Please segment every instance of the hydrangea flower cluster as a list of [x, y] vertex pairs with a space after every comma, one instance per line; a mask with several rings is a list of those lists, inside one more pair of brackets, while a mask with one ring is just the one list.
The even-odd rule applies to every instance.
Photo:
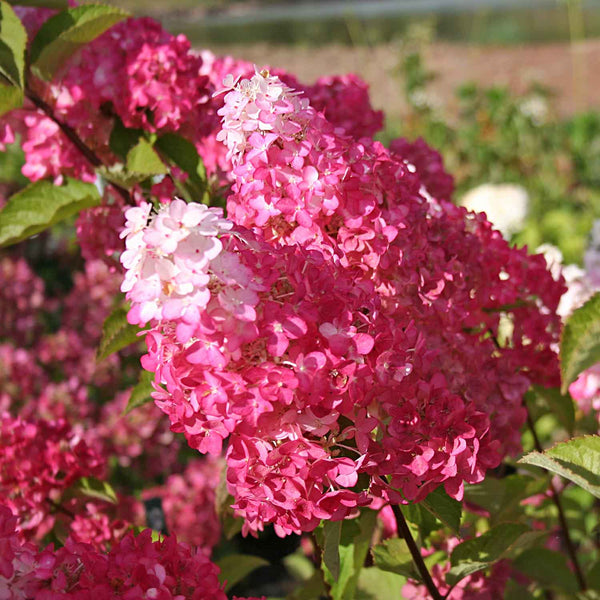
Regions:
[[206, 87], [207, 77], [201, 74], [202, 58], [190, 50], [190, 43], [184, 35], [172, 36], [151, 18], [127, 19], [115, 26], [86, 47], [69, 65], [62, 82], [69, 90], [78, 89], [81, 98], [93, 103], [94, 113], [107, 101], [126, 127], [141, 128], [151, 131], [177, 131], [183, 128], [192, 132], [205, 127], [203, 105], [209, 101], [210, 94]]
[[218, 579], [218, 569], [202, 552], [198, 552], [168, 536], [161, 541], [152, 541], [152, 531], [148, 529], [135, 536], [131, 531], [107, 553], [101, 553], [92, 546], [68, 538], [62, 548], [56, 550], [51, 546], [39, 551], [33, 544], [21, 540], [16, 532], [17, 520], [8, 507], [0, 505], [0, 597], [10, 599], [36, 598], [42, 600], [63, 600], [95, 597], [104, 600], [123, 598], [140, 599], [145, 598], [183, 600], [227, 600]]
[[21, 259], [15, 260], [6, 257], [0, 259], [0, 279], [3, 283], [0, 293], [0, 340], [11, 340], [18, 345], [25, 345], [32, 342], [40, 330], [40, 314], [44, 301], [44, 293], [43, 282], [33, 274], [25, 260]]
[[[202, 226], [184, 225], [199, 209], [175, 200], [149, 219], [149, 206], [129, 209], [124, 233], [129, 250], [122, 258], [127, 271], [123, 288], [132, 302], [130, 321], [151, 324], [143, 366], [155, 373], [157, 404], [169, 415], [174, 431], [182, 431], [193, 448], [217, 454], [228, 437], [227, 480], [236, 511], [245, 518], [244, 531], [255, 533], [271, 522], [280, 535], [313, 529], [322, 518], [342, 519], [376, 495], [393, 502], [421, 499], [441, 483], [453, 497], [462, 498], [463, 482], [477, 483], [507, 453], [519, 449], [519, 429], [525, 417], [521, 399], [531, 382], [551, 384], [557, 381], [557, 363], [553, 349], [561, 324], [554, 313], [564, 287], [552, 279], [542, 256], [528, 257], [523, 250], [512, 249], [484, 218], [431, 196], [413, 163], [373, 141], [355, 140], [333, 126], [299, 93], [265, 70], [248, 80], [227, 78], [221, 135], [234, 166], [234, 187], [227, 206], [231, 224], [203, 233]], [[195, 251], [203, 266], [198, 286], [180, 289], [181, 267]], [[513, 322], [510, 342], [501, 347], [495, 343], [502, 313]], [[221, 240], [218, 254], [205, 254], [205, 248], [214, 249], [215, 237]], [[179, 235], [190, 241], [179, 253]], [[419, 164], [436, 165], [435, 155]]]
[[23, 535], [39, 539], [52, 528], [54, 521], [54, 504], [61, 499], [61, 494], [80, 478], [92, 476], [101, 477], [105, 475], [106, 466], [104, 458], [100, 455], [75, 433], [65, 421], [27, 421], [4, 414], [0, 416], [0, 494], [4, 501], [21, 518], [20, 529]]

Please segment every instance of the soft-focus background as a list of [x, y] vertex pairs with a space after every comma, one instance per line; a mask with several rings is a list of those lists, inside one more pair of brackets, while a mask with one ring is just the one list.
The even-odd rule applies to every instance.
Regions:
[[[216, 54], [229, 54], [265, 66], [279, 67], [295, 74], [303, 83], [311, 83], [322, 75], [356, 72], [370, 85], [373, 106], [386, 112], [386, 126], [380, 137], [384, 141], [400, 135], [412, 139], [422, 136], [443, 154], [448, 170], [456, 176], [457, 199], [483, 211], [516, 242], [535, 248], [543, 242], [559, 245], [567, 262], [580, 262], [592, 221], [600, 216], [600, 110], [597, 98], [600, 80], [600, 1], [572, 0], [322, 0], [318, 2], [295, 0], [169, 0], [115, 0], [115, 4], [141, 15], [155, 16], [173, 33], [185, 33], [197, 49], [208, 48]], [[513, 184], [499, 188], [488, 186], [466, 195], [481, 184]]]

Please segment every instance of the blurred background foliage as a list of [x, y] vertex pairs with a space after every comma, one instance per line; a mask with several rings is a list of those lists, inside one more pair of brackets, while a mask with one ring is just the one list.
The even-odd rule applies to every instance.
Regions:
[[586, 111], [562, 119], [554, 108], [554, 91], [534, 84], [525, 93], [517, 94], [504, 87], [483, 87], [467, 79], [456, 91], [458, 114], [449, 114], [432, 102], [428, 89], [436, 76], [423, 61], [422, 54], [425, 45], [432, 41], [432, 28], [421, 25], [412, 28], [404, 41], [398, 76], [409, 110], [404, 116], [390, 121], [381, 137], [384, 143], [400, 136], [412, 139], [422, 137], [443, 155], [446, 168], [455, 178], [457, 201], [466, 191], [485, 183], [501, 184], [512, 183], [522, 186], [529, 196], [528, 214], [523, 229], [512, 236], [514, 242], [534, 249], [542, 243], [556, 244], [563, 253], [566, 262], [580, 262], [592, 221], [600, 216], [600, 111]]
[[[572, 39], [574, 22], [584, 23], [588, 36], [600, 35], [600, 7], [597, 0], [322, 0], [187, 0], [114, 0], [109, 2], [138, 14], [159, 16], [173, 31], [184, 32], [194, 44], [266, 42], [287, 45], [303, 44], [317, 46], [339, 43], [350, 45], [385, 43], [403, 38], [408, 29], [423, 19], [434, 21], [436, 39], [484, 44], [514, 44]], [[357, 29], [361, 30], [360, 37], [355, 35]]]

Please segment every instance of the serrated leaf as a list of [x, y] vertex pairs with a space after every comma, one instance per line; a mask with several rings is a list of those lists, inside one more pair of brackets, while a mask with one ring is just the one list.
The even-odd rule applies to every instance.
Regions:
[[23, 25], [13, 9], [6, 2], [0, 2], [0, 71], [10, 82], [14, 86], [23, 90], [24, 84], [25, 51], [27, 42], [27, 34]]
[[167, 173], [167, 169], [154, 149], [151, 143], [144, 138], [140, 138], [137, 144], [127, 152], [126, 166], [129, 171], [149, 176], [163, 174]]
[[151, 385], [154, 380], [154, 374], [145, 370], [141, 372], [139, 380], [135, 387], [133, 388], [124, 413], [126, 414], [139, 407], [153, 401], [152, 400], [151, 393], [155, 391], [154, 387]]
[[409, 549], [406, 543], [403, 539], [395, 538], [391, 538], [372, 548], [372, 553], [374, 564], [377, 568], [420, 581], [421, 578], [416, 569]]
[[160, 137], [156, 142], [155, 146], [159, 152], [188, 175], [188, 180], [184, 183], [191, 193], [193, 200], [197, 201], [208, 202], [207, 188], [208, 188], [206, 172], [204, 164], [193, 143], [182, 137], [176, 134], [168, 133]]
[[535, 548], [522, 552], [513, 562], [513, 568], [519, 571], [529, 577], [543, 586], [571, 593], [576, 593], [579, 588], [574, 575], [569, 568], [567, 562], [567, 558], [562, 554], [550, 550], [546, 548]]
[[139, 334], [142, 330], [138, 326], [130, 324], [127, 320], [127, 308], [120, 306], [114, 310], [106, 319], [103, 325], [102, 336], [97, 353], [97, 360], [102, 360], [114, 353], [140, 340]]
[[215, 562], [220, 569], [219, 580], [225, 587], [226, 592], [252, 572], [258, 568], [269, 565], [268, 561], [258, 556], [238, 554], [232, 554], [223, 557]]
[[114, 6], [102, 5], [84, 5], [65, 10], [53, 16], [44, 23], [33, 40], [30, 50], [30, 62], [34, 71], [43, 79], [50, 80], [60, 68], [76, 51], [102, 34], [111, 27], [129, 16], [127, 12]]
[[117, 497], [115, 491], [109, 483], [92, 477], [85, 477], [78, 480], [72, 487], [72, 491], [78, 494], [88, 497], [102, 500], [113, 504], [117, 504]]
[[522, 535], [530, 531], [526, 525], [517, 523], [504, 523], [494, 527], [480, 536], [467, 540], [456, 546], [450, 557], [451, 569], [446, 575], [446, 580], [449, 585], [454, 585], [465, 577], [485, 568], [500, 559], [512, 549]]
[[448, 495], [441, 486], [427, 496], [421, 503], [429, 512], [445, 525], [451, 529], [454, 533], [458, 533], [462, 514], [462, 503], [448, 496]]
[[600, 436], [584, 436], [571, 439], [566, 442], [558, 444], [542, 453], [538, 452], [532, 452], [522, 457], [518, 462], [540, 467], [568, 479], [596, 497], [600, 499]]
[[30, 185], [10, 198], [0, 213], [0, 246], [7, 246], [18, 242], [38, 233], [59, 222], [78, 213], [82, 210], [100, 204], [101, 198], [97, 188], [92, 184], [69, 178], [65, 178], [65, 183], [58, 187], [47, 181], [39, 181]]
[[573, 313], [566, 323], [562, 332], [560, 348], [561, 376], [562, 380], [561, 393], [566, 393], [570, 384], [577, 379], [579, 374], [600, 361], [600, 293], [597, 293], [580, 308]]

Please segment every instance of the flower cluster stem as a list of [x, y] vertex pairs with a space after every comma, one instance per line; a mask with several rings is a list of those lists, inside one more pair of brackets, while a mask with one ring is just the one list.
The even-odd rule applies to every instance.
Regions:
[[395, 517], [399, 535], [404, 539], [408, 547], [416, 567], [430, 595], [433, 600], [443, 600], [443, 597], [437, 588], [424, 562], [421, 554], [412, 535], [402, 512], [398, 505], [392, 505], [392, 509]]
[[[102, 161], [91, 148], [86, 145], [74, 129], [60, 118], [56, 116], [51, 106], [46, 102], [34, 91], [30, 87], [26, 87], [25, 92], [28, 99], [48, 117], [56, 123], [64, 134], [74, 145], [94, 168], [98, 168], [104, 166]], [[128, 205], [136, 206], [128, 190], [117, 184], [110, 182], [110, 183]]]
[[[559, 493], [552, 479], [550, 479], [550, 488], [552, 500], [557, 509], [559, 522], [562, 530], [567, 551], [572, 563], [579, 586], [582, 592], [587, 589], [586, 580], [578, 560], [575, 547], [571, 537]], [[543, 452], [543, 448], [536, 433], [532, 417], [526, 403], [524, 403], [527, 413], [527, 423], [532, 435], [535, 447], [538, 452]]]

